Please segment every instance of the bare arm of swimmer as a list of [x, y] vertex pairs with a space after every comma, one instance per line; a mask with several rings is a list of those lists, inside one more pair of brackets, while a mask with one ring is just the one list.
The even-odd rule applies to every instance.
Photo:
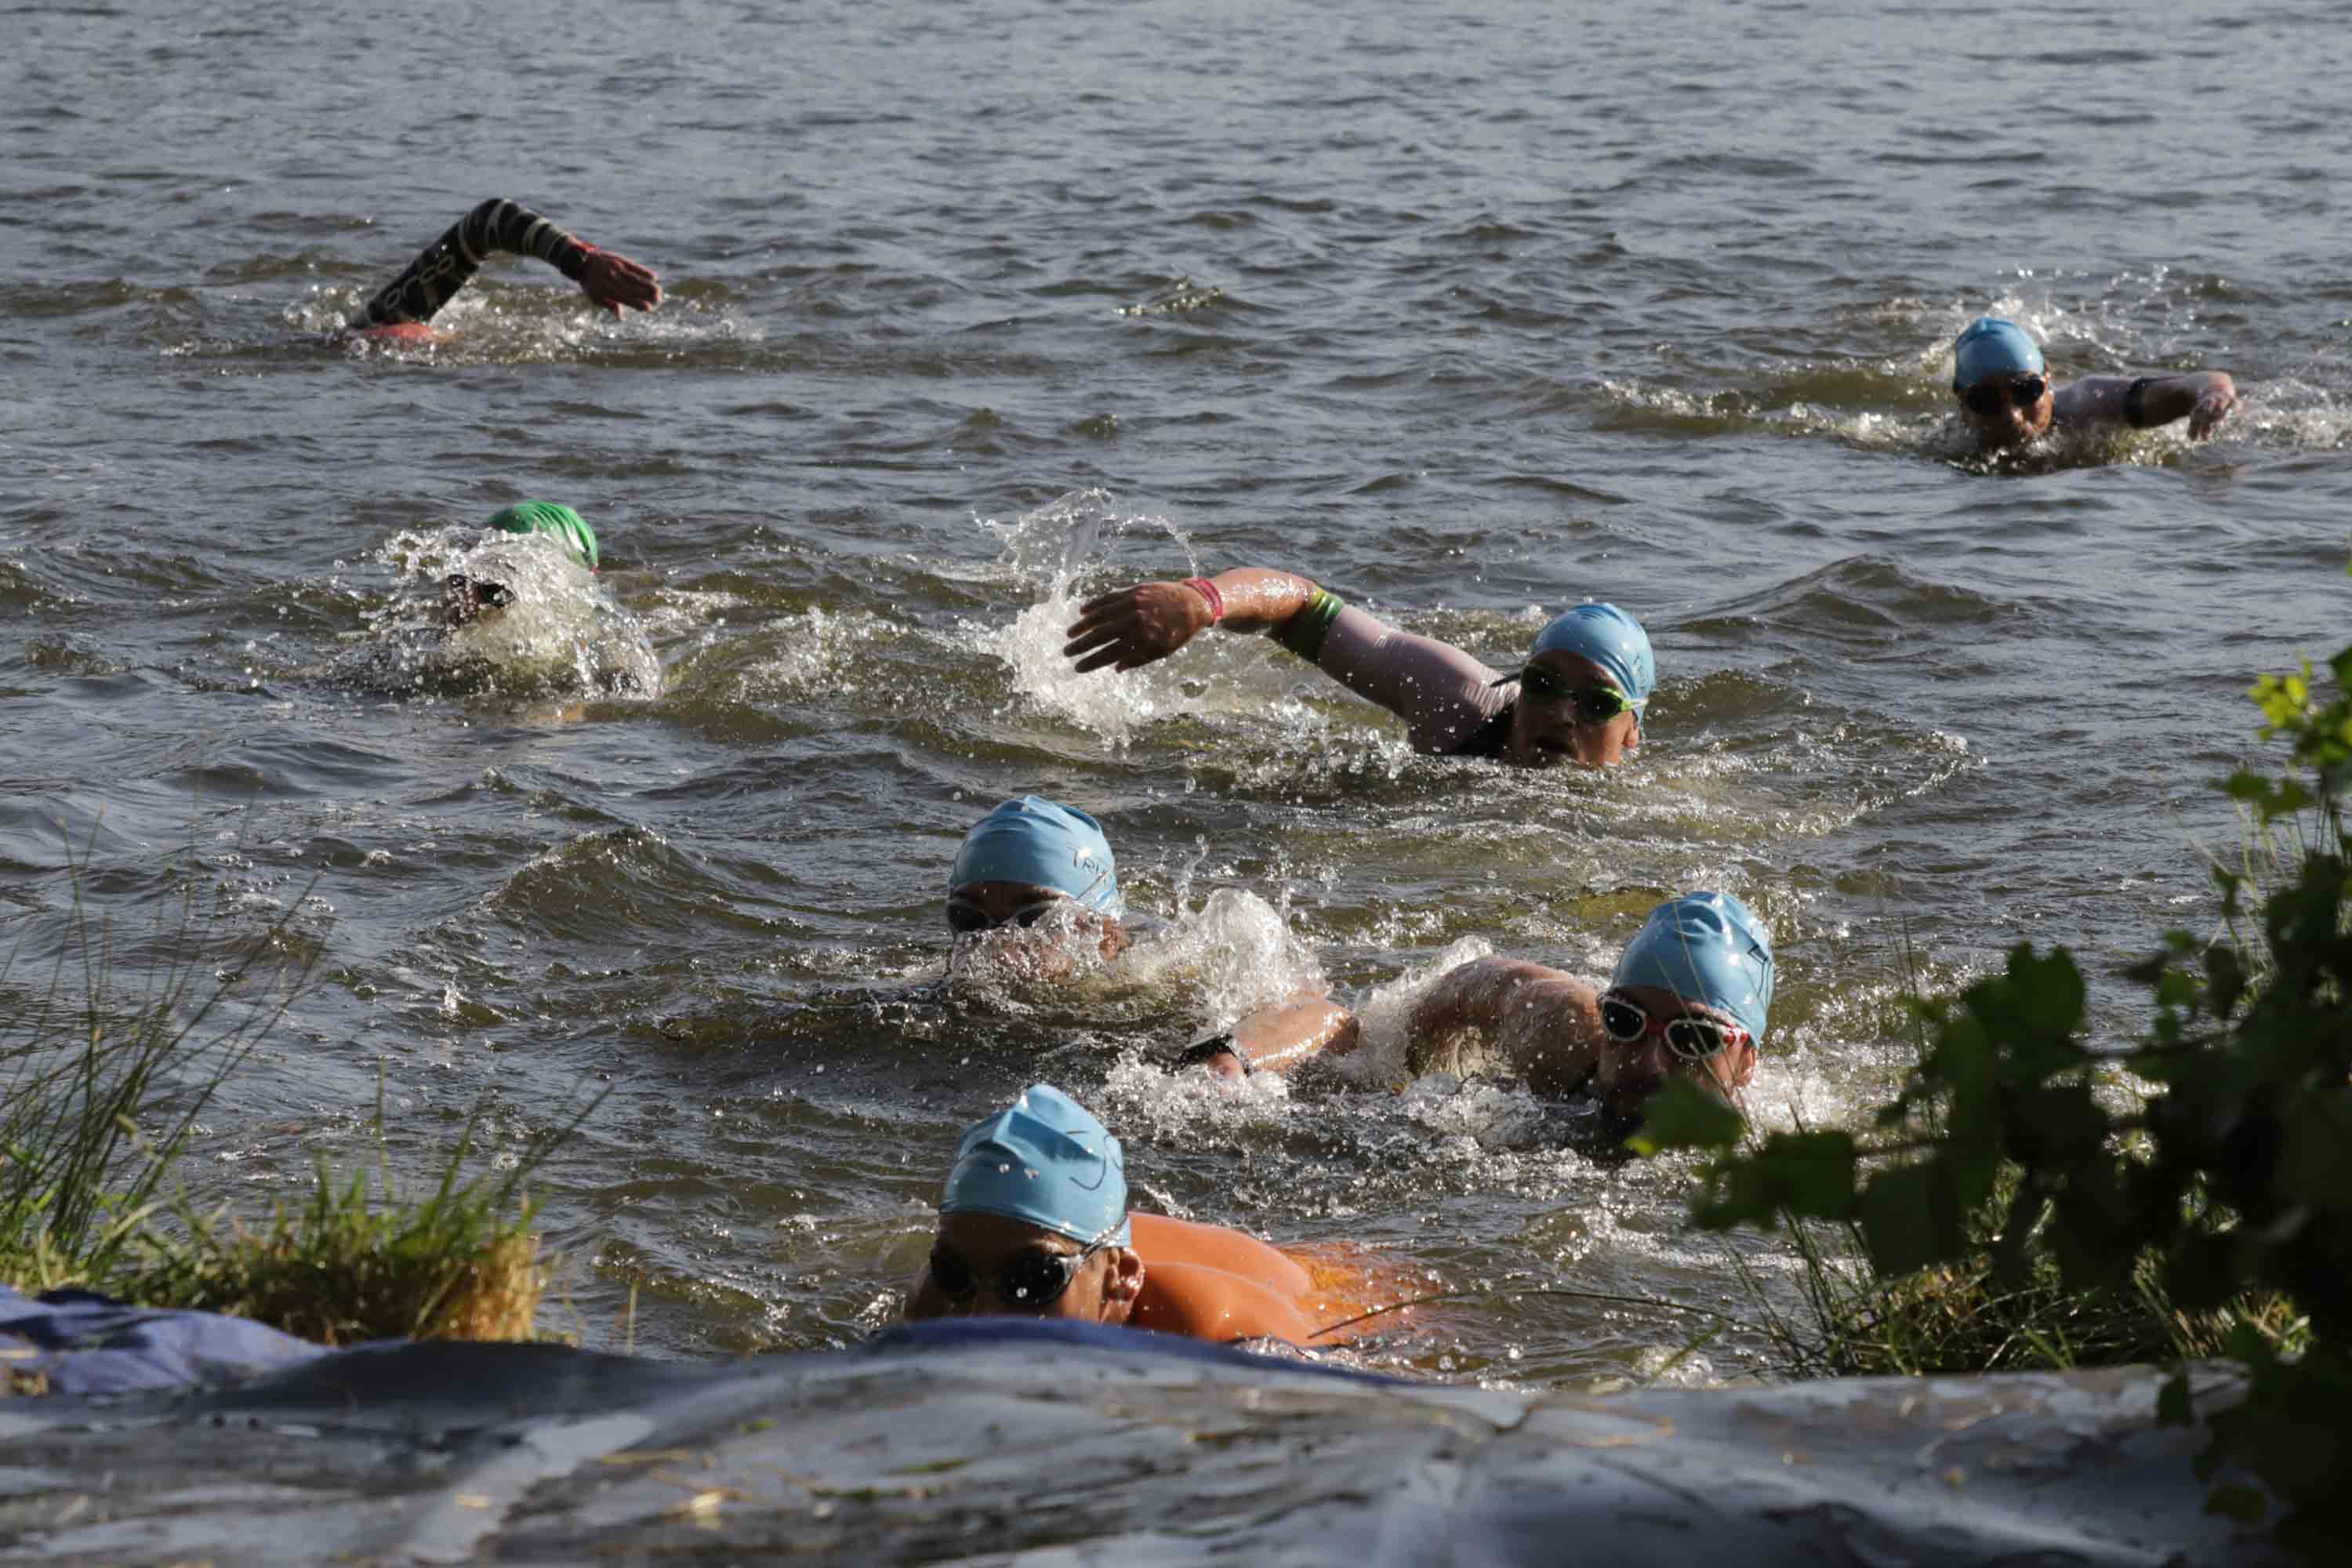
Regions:
[[2147, 429], [2188, 418], [2191, 441], [2206, 439], [2239, 401], [2232, 378], [2226, 372], [2197, 372], [2146, 377], [2091, 376], [2075, 381], [2054, 394], [2053, 422], [2071, 428], [2101, 424]]
[[1228, 1032], [1234, 1047], [1209, 1057], [1203, 1065], [1215, 1076], [1238, 1079], [1252, 1070], [1285, 1075], [1320, 1054], [1342, 1055], [1353, 1050], [1359, 1042], [1359, 1022], [1348, 1009], [1322, 995], [1302, 996], [1244, 1016]]
[[1536, 1092], [1564, 1097], [1581, 1088], [1596, 1068], [1604, 1035], [1599, 1014], [1599, 994], [1590, 984], [1562, 971], [1529, 962], [1490, 955], [1446, 973], [1416, 1004], [1407, 1024], [1406, 1066], [1417, 1075], [1450, 1038], [1471, 1029], [1482, 1033]]
[[[1352, 690], [1406, 720], [1415, 751], [1444, 755], [1462, 744], [1516, 694], [1496, 687], [1499, 673], [1448, 643], [1397, 631], [1367, 613], [1351, 607], [1339, 610], [1314, 652], [1318, 667]], [[1080, 674], [1109, 666], [1124, 672], [1171, 656], [1212, 624], [1244, 634], [1281, 628], [1310, 606], [1322, 592], [1317, 584], [1293, 573], [1242, 567], [1209, 578], [1225, 609], [1220, 621], [1208, 595], [1184, 583], [1151, 582], [1098, 596], [1081, 606], [1080, 618], [1068, 628], [1065, 652]]]

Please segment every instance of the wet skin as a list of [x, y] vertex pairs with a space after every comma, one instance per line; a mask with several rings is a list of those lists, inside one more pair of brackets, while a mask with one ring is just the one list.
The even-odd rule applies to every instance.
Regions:
[[976, 905], [993, 923], [992, 929], [1024, 928], [1044, 922], [1051, 929], [1038, 934], [1039, 940], [1056, 945], [1080, 932], [1097, 934], [1105, 960], [1115, 957], [1128, 943], [1119, 921], [1085, 905], [1056, 889], [1018, 882], [986, 881], [966, 884], [950, 890], [950, 900]]
[[1649, 1014], [1653, 1027], [1640, 1041], [1623, 1042], [1605, 1034], [1595, 1062], [1591, 1089], [1614, 1118], [1638, 1121], [1641, 1102], [1662, 1088], [1669, 1075], [1679, 1073], [1727, 1102], [1734, 1101], [1735, 1091], [1752, 1081], [1759, 1055], [1752, 1040], [1730, 1046], [1698, 1064], [1685, 1062], [1668, 1046], [1662, 1032], [1664, 1023], [1680, 1016], [1705, 1017], [1730, 1028], [1739, 1027], [1728, 1015], [1703, 1002], [1683, 999], [1668, 989], [1648, 985], [1610, 987], [1602, 995], [1624, 998]]
[[1572, 693], [1577, 689], [1617, 684], [1594, 661], [1581, 655], [1556, 650], [1538, 653], [1528, 659], [1528, 667], [1549, 669], [1565, 682], [1569, 689], [1548, 701], [1534, 700], [1523, 687], [1515, 705], [1507, 742], [1507, 757], [1515, 764], [1542, 769], [1568, 763], [1597, 769], [1616, 764], [1640, 744], [1639, 716], [1630, 710], [1594, 724], [1580, 717]]
[[1080, 1265], [1068, 1288], [1054, 1301], [1041, 1308], [1007, 1302], [999, 1290], [1005, 1266], [1035, 1252], [1072, 1258], [1084, 1250], [1082, 1243], [1025, 1221], [983, 1213], [941, 1214], [933, 1250], [953, 1252], [979, 1279], [979, 1289], [961, 1300], [951, 1300], [935, 1284], [929, 1261], [909, 1297], [904, 1314], [909, 1320], [940, 1317], [1013, 1315], [1123, 1323], [1132, 1311], [1145, 1278], [1142, 1259], [1132, 1248], [1106, 1247]]
[[[1962, 418], [1975, 433], [1980, 451], [1990, 452], [2020, 447], [2046, 435], [2053, 424], [2055, 409], [2055, 386], [2045, 374], [2042, 376], [2042, 390], [2039, 398], [2021, 406], [2013, 396], [2004, 395], [2000, 408], [1990, 416], [1979, 413], [1967, 403], [1965, 391], [1956, 393]], [[2011, 383], [2013, 377], [1991, 376], [1978, 384]]]
[[[1732, 1020], [1717, 1009], [1654, 986], [1623, 986], [1600, 991], [1573, 973], [1528, 961], [1489, 956], [1446, 973], [1416, 1004], [1408, 1022], [1406, 1065], [1415, 1074], [1429, 1070], [1434, 1053], [1465, 1030], [1475, 1031], [1537, 1094], [1564, 1098], [1586, 1091], [1601, 1100], [1613, 1126], [1637, 1122], [1642, 1102], [1677, 1073], [1726, 1100], [1753, 1078], [1758, 1059], [1753, 1043], [1729, 1047], [1700, 1063], [1685, 1063], [1666, 1045], [1660, 1031], [1665, 1022], [1681, 1016], [1703, 1016], [1730, 1026]], [[1600, 1002], [1604, 995], [1617, 995], [1643, 1009], [1654, 1026], [1638, 1041], [1618, 1041], [1601, 1021]]]

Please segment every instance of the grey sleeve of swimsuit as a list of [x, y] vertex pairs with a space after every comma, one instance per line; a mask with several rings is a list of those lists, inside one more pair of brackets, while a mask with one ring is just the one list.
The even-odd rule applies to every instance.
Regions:
[[1497, 686], [1501, 674], [1446, 642], [1400, 632], [1362, 610], [1350, 605], [1341, 611], [1326, 634], [1317, 661], [1319, 668], [1359, 694], [1405, 719], [1414, 750], [1425, 754], [1450, 754], [1517, 696], [1517, 683]]

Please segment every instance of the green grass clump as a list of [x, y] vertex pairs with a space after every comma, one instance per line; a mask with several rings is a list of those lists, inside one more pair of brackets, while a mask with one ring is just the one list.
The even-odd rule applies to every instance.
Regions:
[[548, 1274], [532, 1226], [537, 1206], [520, 1193], [520, 1184], [537, 1160], [527, 1159], [501, 1176], [459, 1179], [472, 1141], [470, 1129], [447, 1163], [436, 1189], [420, 1203], [403, 1203], [387, 1175], [361, 1171], [341, 1182], [321, 1161], [307, 1203], [279, 1206], [267, 1224], [255, 1227], [220, 1216], [198, 1216], [181, 1207], [184, 1237], [145, 1236], [142, 1261], [115, 1278], [118, 1293], [145, 1304], [201, 1309], [254, 1319], [315, 1342], [340, 1345], [383, 1338], [526, 1340], [533, 1338]]
[[[166, 1189], [201, 1113], [280, 1020], [307, 981], [320, 950], [279, 921], [200, 981], [197, 960], [174, 956], [151, 971], [142, 992], [125, 995], [113, 983], [117, 962], [105, 929], [87, 918], [77, 877], [72, 940], [61, 949], [44, 991], [15, 984], [18, 949], [0, 969], [0, 1280], [29, 1293], [75, 1284], [136, 1304], [236, 1314], [326, 1345], [383, 1337], [531, 1339], [548, 1274], [521, 1183], [577, 1121], [534, 1142], [506, 1172], [463, 1177], [474, 1131], [469, 1125], [428, 1197], [406, 1202], [382, 1169], [382, 1110], [375, 1118], [379, 1166], [341, 1179], [321, 1161], [307, 1202], [280, 1205], [258, 1226], [197, 1211], [184, 1193]], [[163, 949], [178, 956], [199, 950], [191, 900]], [[42, 1393], [46, 1381], [10, 1367], [6, 1393]]]
[[2186, 1311], [2168, 1300], [2153, 1259], [2143, 1259], [2124, 1285], [2071, 1289], [2047, 1250], [2028, 1249], [2021, 1267], [2001, 1267], [1988, 1215], [1979, 1215], [1975, 1249], [1959, 1259], [1892, 1276], [1876, 1273], [1859, 1237], [1812, 1226], [1791, 1226], [1803, 1308], [1792, 1314], [1752, 1271], [1745, 1271], [1750, 1298], [1773, 1349], [1774, 1371], [1790, 1377], [1966, 1374], [2171, 1363], [2226, 1355], [2233, 1331], [2243, 1326], [2284, 1354], [2296, 1353], [2308, 1335], [2308, 1321], [2283, 1293], [2250, 1292], [2215, 1310]]

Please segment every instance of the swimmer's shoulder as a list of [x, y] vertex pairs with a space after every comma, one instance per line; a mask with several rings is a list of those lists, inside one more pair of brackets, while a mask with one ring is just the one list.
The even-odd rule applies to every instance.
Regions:
[[1304, 1345], [1314, 1331], [1298, 1303], [1258, 1280], [1204, 1265], [1180, 1262], [1153, 1263], [1147, 1260], [1145, 1280], [1129, 1323], [1133, 1327], [1219, 1342], [1272, 1337]]
[[2124, 426], [2128, 423], [2126, 404], [2135, 378], [2105, 375], [2086, 376], [2062, 386], [2053, 395], [2053, 420], [2055, 425], [2072, 430]]

